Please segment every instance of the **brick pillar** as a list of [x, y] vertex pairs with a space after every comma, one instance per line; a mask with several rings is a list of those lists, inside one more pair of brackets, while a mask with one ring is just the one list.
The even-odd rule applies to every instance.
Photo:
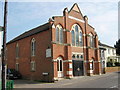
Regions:
[[68, 18], [68, 10], [66, 7], [63, 12], [64, 20], [65, 33], [64, 34], [64, 40], [65, 42], [64, 43], [66, 44], [65, 49], [65, 57], [66, 61], [64, 62], [65, 68], [65, 72], [66, 78], [71, 78], [73, 76], [72, 73], [73, 75], [72, 70], [72, 61], [71, 48], [70, 43], [71, 45], [71, 34], [69, 29]]
[[55, 59], [52, 60], [53, 66], [53, 81], [56, 80], [58, 80], [58, 76], [57, 69], [57, 60]]
[[96, 52], [96, 62], [97, 60], [96, 65], [96, 74], [101, 74], [101, 65], [100, 58], [100, 54], [98, 44], [98, 38], [97, 34], [95, 38], [96, 42], [96, 49], [97, 47]]
[[87, 32], [88, 24], [88, 18], [89, 17], [85, 16], [84, 17], [85, 25], [84, 23], [85, 28], [84, 39], [84, 58], [85, 62], [84, 60], [84, 66], [85, 70], [83, 71], [85, 71], [85, 75], [89, 75], [89, 69], [90, 71], [89, 65], [90, 67], [89, 60], [89, 55], [88, 42], [88, 35], [87, 37], [88, 31]]

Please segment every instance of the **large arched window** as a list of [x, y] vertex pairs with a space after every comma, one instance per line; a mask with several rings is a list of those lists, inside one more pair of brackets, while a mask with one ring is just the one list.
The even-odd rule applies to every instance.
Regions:
[[72, 45], [75, 46], [82, 46], [83, 44], [82, 31], [79, 25], [78, 24], [74, 24], [72, 27], [71, 35], [72, 37]]
[[57, 25], [56, 28], [56, 42], [61, 43], [63, 43], [63, 29], [61, 25]]
[[72, 45], [75, 46], [75, 34], [73, 29], [71, 33], [72, 35]]
[[57, 26], [56, 31], [56, 42], [59, 42], [59, 28]]
[[89, 34], [89, 39], [90, 47], [94, 47], [94, 42], [95, 44], [94, 40], [94, 37], [92, 33]]
[[33, 38], [31, 42], [31, 56], [35, 56], [36, 44], [36, 42], [34, 38]]
[[82, 39], [83, 36], [81, 31], [80, 34], [79, 38], [80, 42], [79, 43], [81, 47], [83, 44], [83, 37]]
[[76, 39], [76, 46], [79, 46], [79, 34], [78, 25], [75, 25], [75, 29]]
[[60, 43], [63, 43], [63, 30], [64, 29], [60, 28]]

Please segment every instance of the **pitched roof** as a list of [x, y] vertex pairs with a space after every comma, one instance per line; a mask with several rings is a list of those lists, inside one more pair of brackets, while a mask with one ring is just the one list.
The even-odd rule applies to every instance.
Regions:
[[99, 45], [102, 46], [106, 47], [113, 48], [115, 49], [116, 48], [111, 46], [101, 43], [99, 40]]
[[69, 11], [69, 14], [72, 10], [77, 12], [81, 14], [80, 15], [82, 16], [82, 19], [84, 17], [82, 13], [81, 12], [81, 11], [77, 3], [75, 3]]
[[44, 31], [49, 30], [50, 26], [50, 24], [48, 23], [46, 23], [42, 25], [32, 29], [26, 32], [25, 32], [22, 34], [13, 39], [6, 44], [8, 44], [22, 39], [30, 36]]

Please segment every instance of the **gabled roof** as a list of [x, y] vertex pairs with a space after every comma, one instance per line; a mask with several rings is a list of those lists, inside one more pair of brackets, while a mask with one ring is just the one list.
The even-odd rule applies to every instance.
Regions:
[[70, 10], [70, 11], [73, 10], [79, 12], [80, 12], [80, 8], [79, 8], [77, 3], [75, 3]]
[[107, 47], [111, 48], [115, 48], [114, 49], [116, 48], [111, 46], [101, 43], [99, 40], [99, 46]]
[[81, 14], [82, 17], [84, 17], [82, 14], [80, 9], [77, 3], [75, 3], [72, 7], [69, 12], [73, 11], [72, 10], [77, 12]]
[[32, 29], [33, 30], [30, 30], [26, 32], [25, 32], [12, 40], [7, 43], [8, 44], [22, 39], [30, 36], [38, 33], [41, 32], [48, 30], [49, 30], [50, 24], [48, 23], [46, 23], [42, 25]]

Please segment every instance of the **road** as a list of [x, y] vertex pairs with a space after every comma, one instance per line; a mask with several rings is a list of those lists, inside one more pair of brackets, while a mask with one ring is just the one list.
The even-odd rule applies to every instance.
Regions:
[[118, 83], [118, 74], [120, 77], [120, 72], [118, 73], [119, 72], [115, 72], [113, 73], [109, 73], [100, 75], [90, 76], [84, 76], [76, 77], [72, 79], [65, 79], [58, 81], [54, 83], [42, 83], [30, 81], [22, 80], [15, 80], [15, 82], [14, 87], [17, 88], [109, 88], [107, 89], [114, 88], [118, 88], [118, 85], [120, 85], [120, 83]]

